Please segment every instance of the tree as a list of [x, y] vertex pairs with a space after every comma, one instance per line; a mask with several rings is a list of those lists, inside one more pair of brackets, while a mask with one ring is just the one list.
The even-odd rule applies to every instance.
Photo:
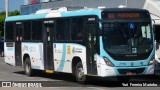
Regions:
[[3, 29], [4, 25], [5, 17], [5, 12], [0, 12], [0, 38], [4, 36], [3, 31], [4, 31], [4, 27]]
[[8, 13], [10, 15], [8, 16], [13, 16], [20, 15], [20, 11], [16, 10]]
[[[4, 36], [4, 27], [5, 15], [5, 11], [1, 12], [0, 13], [0, 38]], [[20, 15], [20, 11], [16, 10], [8, 13], [9, 16], [13, 16]]]

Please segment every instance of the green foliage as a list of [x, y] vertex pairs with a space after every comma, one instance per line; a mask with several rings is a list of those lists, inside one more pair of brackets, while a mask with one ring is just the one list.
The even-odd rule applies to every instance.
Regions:
[[3, 30], [5, 17], [5, 12], [0, 12], [0, 37], [3, 37], [3, 32], [4, 28]]
[[[1, 37], [5, 36], [3, 35], [4, 31], [4, 27], [3, 29], [4, 25], [5, 17], [5, 11], [1, 12], [0, 13], [0, 37]], [[16, 10], [8, 13], [9, 16], [13, 16], [20, 15], [20, 11]]]
[[8, 14], [9, 16], [13, 16], [20, 15], [20, 12], [18, 10], [14, 10], [16, 11], [10, 12]]

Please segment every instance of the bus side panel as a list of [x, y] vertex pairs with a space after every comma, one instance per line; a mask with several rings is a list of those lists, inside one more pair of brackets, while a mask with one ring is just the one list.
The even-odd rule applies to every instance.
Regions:
[[15, 45], [13, 42], [5, 42], [4, 45], [4, 56], [5, 54], [4, 58], [6, 63], [11, 65], [14, 66], [15, 66], [15, 47], [14, 49]]
[[44, 70], [44, 66], [43, 51], [43, 43], [22, 43], [22, 53], [23, 57], [22, 55], [23, 58], [24, 54], [28, 54], [30, 58], [31, 62], [32, 69]]
[[[59, 66], [60, 68], [60, 62], [62, 58], [63, 46], [63, 44], [58, 44], [60, 43], [56, 44], [53, 44], [53, 48], [54, 56], [54, 70], [57, 71], [63, 71], [61, 70], [60, 70]], [[63, 61], [63, 63], [64, 63], [64, 62]], [[62, 65], [61, 64], [61, 66], [62, 66]]]
[[58, 44], [54, 44], [54, 54], [55, 56], [54, 57], [55, 71], [62, 72], [72, 73], [71, 72], [72, 69], [71, 68], [71, 59], [68, 59], [67, 56], [68, 56], [67, 51], [67, 45], [62, 43], [60, 44], [59, 42]]
[[68, 69], [65, 69], [66, 68], [68, 67], [69, 64], [71, 67], [69, 68], [71, 71], [70, 72], [72, 73], [72, 64], [74, 56], [75, 57], [79, 57], [81, 60], [84, 70], [85, 74], [87, 74], [86, 61], [86, 47], [83, 46], [79, 44], [75, 44], [69, 43], [70, 44], [66, 44], [66, 61], [65, 59], [66, 64], [64, 66], [64, 70], [64, 71], [68, 71], [66, 70]]
[[72, 73], [72, 62], [74, 61], [72, 61], [74, 57], [79, 57], [81, 59], [83, 66], [85, 74], [87, 74], [86, 63], [86, 47], [83, 46], [79, 44], [65, 43], [67, 44], [59, 44], [55, 43], [53, 47], [54, 47], [54, 61], [55, 71], [63, 72]]

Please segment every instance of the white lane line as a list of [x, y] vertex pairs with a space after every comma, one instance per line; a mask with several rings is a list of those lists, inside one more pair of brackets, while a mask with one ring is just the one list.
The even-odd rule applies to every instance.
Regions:
[[[55, 80], [55, 79], [45, 79], [45, 78], [40, 78], [40, 77], [27, 77], [28, 79], [32, 79], [33, 80], [33, 79], [38, 79], [38, 81], [63, 81], [63, 80]], [[37, 81], [37, 80], [36, 80]]]
[[85, 88], [96, 90], [94, 89], [101, 90], [109, 90], [109, 88], [99, 87], [87, 87]]
[[36, 81], [63, 81], [61, 80], [56, 80], [48, 79], [37, 77], [30, 77], [23, 75], [16, 74], [12, 74], [12, 75], [19, 76], [24, 76], [26, 80], [28, 77], [28, 79], [32, 79], [28, 81], [33, 81], [31, 80]]
[[4, 75], [8, 74], [9, 76], [9, 73], [4, 72], [0, 72], [0, 74], [6, 74]]
[[7, 81], [9, 80], [1, 79], [0, 80], [1, 81]]
[[23, 76], [25, 75], [21, 75], [12, 73], [12, 75], [19, 76]]

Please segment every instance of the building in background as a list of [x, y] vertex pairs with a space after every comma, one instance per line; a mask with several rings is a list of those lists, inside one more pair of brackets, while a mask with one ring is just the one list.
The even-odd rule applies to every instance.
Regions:
[[42, 0], [42, 2], [49, 2], [54, 1], [56, 0]]
[[31, 0], [31, 4], [36, 4], [40, 3], [40, 0]]
[[34, 4], [38, 4], [42, 1], [40, 0], [24, 0], [24, 5]]
[[[32, 14], [36, 12], [37, 10], [44, 9], [52, 8], [65, 7], [76, 7], [78, 6], [83, 7], [96, 8], [100, 6], [103, 6], [107, 8], [114, 8], [119, 6], [120, 5], [126, 5], [126, 0], [41, 0], [41, 3], [37, 4], [22, 5], [21, 8], [21, 14], [23, 15]], [[127, 4], [128, 3], [127, 7], [128, 6], [130, 8], [143, 8], [144, 4], [146, 0], [128, 0]]]
[[[128, 7], [129, 8], [138, 8], [142, 9], [143, 8], [148, 10], [152, 13], [151, 17], [156, 21], [153, 23], [160, 25], [160, 0], [29, 0], [30, 3], [27, 5], [22, 5], [21, 8], [21, 13], [22, 15], [33, 14], [37, 12], [38, 10], [45, 9], [53, 8], [66, 7], [83, 7], [94, 8], [101, 7], [112, 8], [116, 8], [123, 5]], [[127, 1], [127, 5], [126, 6], [126, 1]]]

